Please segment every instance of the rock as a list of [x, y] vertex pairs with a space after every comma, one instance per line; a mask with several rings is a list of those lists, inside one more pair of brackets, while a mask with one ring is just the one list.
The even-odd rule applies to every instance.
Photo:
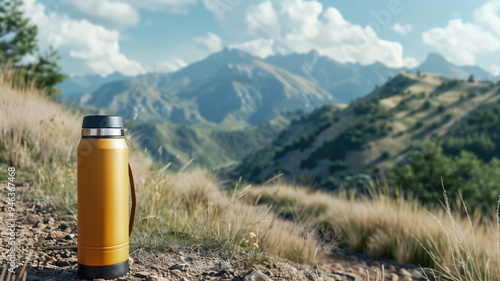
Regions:
[[342, 276], [335, 274], [331, 274], [330, 276], [329, 274], [327, 281], [342, 281], [344, 280]]
[[386, 275], [386, 280], [391, 281], [397, 281], [399, 280], [399, 276], [398, 275], [394, 273], [391, 273]]
[[296, 268], [293, 266], [287, 263], [283, 263], [282, 266], [283, 270], [287, 272], [289, 272], [290, 275], [296, 275], [298, 272], [297, 268]]
[[327, 279], [324, 273], [323, 272], [316, 269], [315, 270], [306, 272], [304, 275], [310, 280], [313, 281], [323, 281]]
[[26, 223], [32, 225], [36, 225], [42, 221], [42, 219], [39, 215], [33, 214], [28, 214], [25, 219]]
[[64, 280], [68, 280], [72, 278], [71, 277], [73, 276], [73, 273], [71, 272], [66, 271], [62, 271], [58, 276]]
[[183, 273], [181, 271], [177, 269], [174, 269], [169, 272], [175, 275], [179, 276]]
[[359, 274], [364, 275], [366, 273], [364, 268], [358, 265], [353, 265], [351, 269], [355, 272], [357, 272]]
[[223, 270], [227, 270], [231, 269], [231, 265], [230, 261], [221, 261], [219, 267], [220, 265], [220, 269]]
[[151, 281], [168, 281], [168, 279], [163, 277], [155, 276], [148, 276], [148, 279], [146, 280]]
[[61, 267], [71, 266], [71, 263], [69, 261], [65, 260], [58, 260], [54, 263], [58, 266]]
[[434, 280], [434, 277], [433, 270], [429, 268], [415, 268], [411, 273], [411, 277], [415, 280], [425, 280], [429, 279], [430, 280]]
[[371, 264], [371, 266], [380, 268], [381, 267], [381, 263], [378, 261], [373, 261]]
[[51, 239], [63, 239], [68, 235], [70, 234], [71, 230], [70, 228], [66, 228], [64, 231], [54, 230], [51, 231], [49, 235]]
[[244, 277], [243, 281], [272, 281], [272, 279], [266, 275], [259, 271], [255, 270], [253, 270]]
[[333, 271], [332, 273], [335, 275], [339, 275], [345, 277], [350, 278], [350, 280], [358, 281], [362, 281], [363, 279], [362, 277], [356, 274], [344, 272], [338, 271]]
[[395, 266], [394, 265], [390, 265], [386, 268], [391, 271], [396, 271], [397, 270]]
[[333, 269], [339, 271], [343, 271], [345, 270], [343, 266], [341, 265], [343, 264], [338, 263], [334, 263], [333, 265]]
[[409, 272], [404, 268], [400, 268], [398, 271], [398, 275], [405, 277], [411, 277], [411, 273]]
[[172, 270], [176, 270], [175, 269], [183, 271], [186, 271], [189, 266], [189, 264], [188, 263], [184, 263], [182, 264], [177, 264], [173, 266], [172, 266], [168, 269]]
[[134, 274], [136, 275], [135, 276], [143, 278], [146, 278], [151, 274], [147, 272], [138, 272]]
[[220, 272], [212, 271], [208, 271], [210, 272], [206, 272], [202, 273], [203, 276], [208, 277], [216, 277], [221, 276], [221, 273]]

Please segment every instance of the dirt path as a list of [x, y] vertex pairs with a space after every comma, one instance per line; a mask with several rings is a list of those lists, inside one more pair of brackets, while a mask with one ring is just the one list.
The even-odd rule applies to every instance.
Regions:
[[[376, 280], [377, 272], [379, 277], [384, 266], [385, 280], [424, 280], [419, 275], [419, 270], [411, 266], [400, 267], [393, 260], [377, 260], [339, 248], [332, 251], [320, 250], [317, 266], [297, 265], [281, 262], [274, 258], [270, 258], [266, 265], [253, 264], [233, 264], [239, 262], [231, 260], [232, 264], [225, 262], [220, 253], [203, 250], [197, 245], [181, 242], [159, 250], [151, 251], [131, 246], [131, 266], [128, 274], [115, 280], [178, 280], [182, 281], [197, 280], [338, 280], [366, 280], [368, 273], [371, 280]], [[77, 266], [76, 243], [76, 218], [72, 215], [63, 215], [50, 208], [44, 201], [34, 201], [27, 198], [30, 186], [24, 182], [24, 186], [18, 185], [16, 193], [15, 226], [15, 263], [21, 265], [14, 270], [17, 276], [22, 270], [22, 266], [26, 263], [25, 276], [26, 280], [80, 280], [76, 273]], [[11, 234], [9, 209], [5, 183], [0, 183], [1, 196], [0, 213], [1, 247], [0, 270], [5, 268], [10, 256], [9, 234]], [[6, 280], [5, 276], [0, 281]]]

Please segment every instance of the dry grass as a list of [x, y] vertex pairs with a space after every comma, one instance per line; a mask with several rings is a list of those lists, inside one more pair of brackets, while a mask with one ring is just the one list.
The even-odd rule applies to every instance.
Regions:
[[266, 253], [282, 257], [300, 263], [308, 263], [312, 261], [317, 245], [316, 239], [305, 239], [307, 233], [312, 238], [312, 232], [303, 225], [290, 221], [279, 219], [277, 214], [265, 206], [254, 206], [250, 204], [241, 204], [247, 194], [251, 189], [251, 185], [232, 193], [222, 192], [216, 179], [201, 171], [197, 171], [187, 174], [166, 174], [159, 171], [157, 175], [137, 187], [138, 197], [140, 201], [138, 213], [140, 220], [140, 229], [144, 238], [161, 233], [165, 235], [173, 235], [195, 239], [200, 239], [205, 242], [209, 239], [215, 248], [239, 245], [245, 248], [250, 232], [256, 235], [254, 242], [258, 244], [257, 253]]
[[368, 196], [345, 192], [334, 195], [318, 191], [312, 192], [306, 187], [280, 185], [278, 186], [263, 186], [253, 190], [249, 196], [249, 201], [265, 196], [272, 199], [269, 203], [279, 206], [293, 205], [302, 210], [312, 209], [325, 205], [329, 207], [319, 216], [308, 216], [312, 219], [311, 223], [321, 225], [329, 232], [340, 231], [343, 242], [355, 251], [365, 251], [371, 256], [392, 258], [402, 264], [410, 262], [437, 269], [453, 280], [500, 280], [500, 273], [497, 225], [495, 213], [488, 219], [481, 221], [479, 214], [472, 216], [466, 211], [464, 202], [456, 202], [462, 213], [452, 212], [448, 200], [444, 200], [444, 208], [430, 213], [414, 200], [400, 196], [389, 196], [383, 192], [377, 192]]

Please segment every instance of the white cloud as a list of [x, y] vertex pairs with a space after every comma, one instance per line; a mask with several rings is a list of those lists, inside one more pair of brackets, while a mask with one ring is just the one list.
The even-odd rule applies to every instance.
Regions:
[[490, 64], [489, 71], [491, 75], [496, 77], [496, 76], [500, 75], [500, 68], [496, 65], [492, 64], [491, 66]]
[[404, 67], [409, 68], [414, 68], [418, 66], [418, 63], [416, 59], [412, 57], [406, 57], [405, 59], [404, 57], [403, 63]]
[[217, 35], [210, 32], [208, 32], [206, 37], [194, 37], [192, 40], [196, 45], [211, 52], [217, 52], [221, 50], [222, 48], [222, 39], [218, 36]]
[[155, 68], [157, 72], [166, 73], [174, 72], [179, 70], [183, 68], [188, 65], [182, 60], [180, 59], [173, 59], [175, 60], [161, 62], [157, 64]]
[[404, 35], [411, 32], [412, 30], [412, 26], [409, 24], [403, 25], [399, 23], [396, 23], [390, 27], [393, 31], [399, 34]]
[[488, 27], [495, 31], [495, 32], [500, 33], [500, 18], [499, 14], [500, 10], [500, 0], [492, 0], [488, 2], [476, 9], [473, 14], [475, 21]]
[[[240, 31], [232, 37], [239, 39], [231, 44], [261, 56], [279, 53], [283, 54], [298, 53], [306, 53], [312, 50], [316, 50], [322, 55], [327, 56], [342, 63], [350, 62], [364, 64], [371, 64], [378, 61], [390, 67], [402, 67], [407, 63], [411, 63], [411, 59], [405, 61], [403, 54], [403, 47], [398, 43], [380, 39], [371, 27], [365, 27], [346, 21], [338, 10], [332, 7], [324, 8], [320, 2], [315, 0], [310, 1], [302, 0], [262, 0], [244, 2], [245, 7], [230, 7], [226, 10], [223, 18], [216, 17], [227, 32]], [[206, 8], [214, 12], [216, 16], [222, 13], [220, 9], [214, 9], [213, 4], [208, 4], [209, 0], [205, 0]], [[239, 30], [246, 29], [246, 33]], [[262, 51], [257, 48], [264, 48]]]
[[470, 23], [464, 23], [459, 19], [449, 21], [447, 26], [443, 28], [434, 28], [421, 34], [424, 43], [435, 48], [450, 61], [456, 64], [463, 65], [475, 65], [475, 54], [483, 52], [490, 52], [500, 50], [500, 40], [490, 32], [485, 30], [478, 25]]
[[271, 2], [264, 2], [254, 6], [251, 6], [248, 10], [246, 17], [246, 21], [248, 24], [248, 28], [250, 32], [262, 31], [267, 34], [279, 35], [280, 31], [280, 26], [277, 15], [275, 11]]
[[113, 26], [118, 27], [134, 26], [138, 24], [140, 20], [139, 13], [131, 5], [127, 3], [117, 2], [113, 2], [106, 0], [87, 0], [83, 1], [79, 0], [72, 0], [70, 3], [77, 9], [87, 15], [98, 19], [102, 19], [106, 21], [111, 23]]
[[204, 5], [206, 9], [210, 11], [215, 15], [218, 20], [223, 20], [225, 17], [226, 12], [230, 12], [234, 11], [237, 6], [238, 6], [245, 2], [242, 0], [203, 0]]
[[[184, 14], [189, 12], [189, 7], [194, 4], [196, 4], [196, 0], [138, 0], [121, 0], [122, 2], [126, 2], [138, 9], [146, 9], [152, 11], [157, 11], [159, 10], [166, 11], [173, 14]], [[79, 0], [77, 1], [83, 1]]]
[[85, 20], [73, 20], [66, 15], [53, 12], [48, 15], [44, 5], [34, 2], [37, 0], [25, 0], [23, 4], [24, 11], [29, 19], [38, 26], [38, 39], [42, 49], [46, 49], [51, 45], [58, 50], [64, 55], [69, 54], [70, 57], [81, 60], [89, 69], [103, 76], [110, 74], [117, 71], [125, 75], [134, 76], [145, 72], [144, 68], [137, 62], [130, 60], [119, 51], [119, 41], [120, 33], [115, 30], [109, 30], [101, 26], [93, 24]]
[[272, 48], [274, 43], [274, 39], [268, 39], [261, 38], [253, 40], [242, 43], [229, 45], [228, 48], [240, 49], [241, 50], [262, 58], [264, 58], [268, 56], [273, 54], [273, 50]]

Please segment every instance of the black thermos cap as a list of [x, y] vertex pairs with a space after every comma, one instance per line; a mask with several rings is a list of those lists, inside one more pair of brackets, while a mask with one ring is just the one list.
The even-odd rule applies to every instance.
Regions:
[[122, 118], [120, 116], [106, 115], [86, 115], [88, 116], [84, 116], [83, 121], [82, 128], [90, 128], [123, 128]]

